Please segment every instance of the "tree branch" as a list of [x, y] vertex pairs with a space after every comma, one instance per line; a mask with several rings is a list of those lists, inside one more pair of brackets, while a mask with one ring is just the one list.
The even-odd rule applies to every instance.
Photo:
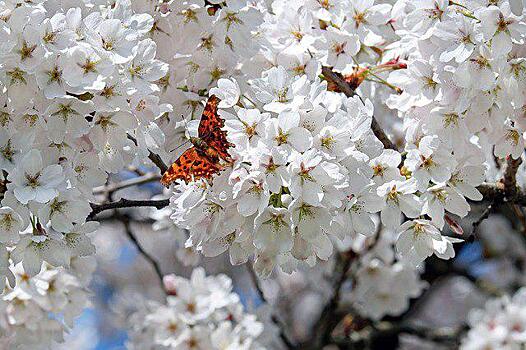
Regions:
[[488, 201], [492, 202], [496, 205], [506, 203], [513, 203], [517, 204], [521, 206], [526, 206], [526, 192], [517, 190], [516, 194], [511, 198], [506, 195], [504, 185], [498, 182], [494, 184], [485, 183], [477, 187], [479, 191], [483, 196], [483, 201]]
[[94, 188], [93, 191], [94, 194], [99, 194], [112, 193], [125, 188], [160, 180], [160, 175], [153, 173], [148, 173], [141, 176], [136, 177], [111, 184]]
[[330, 343], [332, 332], [340, 320], [335, 316], [338, 306], [342, 287], [347, 277], [347, 273], [356, 255], [351, 251], [338, 254], [333, 276], [332, 287], [333, 295], [322, 311], [320, 316], [313, 330], [313, 335], [310, 341], [295, 348], [298, 349], [321, 349], [326, 345]]
[[[167, 166], [159, 155], [150, 151], [149, 150], [149, 154], [148, 158], [159, 168], [161, 174], [163, 174], [168, 168], [168, 166]], [[127, 137], [129, 139], [137, 145], [138, 145], [136, 138], [128, 134]]]
[[133, 232], [130, 222], [131, 220], [129, 216], [121, 213], [117, 213], [114, 216], [117, 220], [121, 221], [124, 227], [124, 230], [127, 236], [130, 240], [136, 247], [140, 254], [150, 263], [159, 279], [161, 287], [164, 293], [163, 274], [161, 268], [157, 261], [147, 252], [144, 249]]
[[92, 219], [98, 214], [102, 212], [107, 210], [123, 208], [140, 207], [154, 207], [158, 209], [161, 209], [169, 205], [170, 202], [169, 199], [155, 200], [131, 200], [122, 198], [119, 201], [106, 203], [98, 204], [91, 203], [92, 211], [88, 217], [88, 219]]
[[520, 157], [517, 159], [513, 159], [510, 154], [507, 159], [507, 163], [503, 179], [504, 191], [505, 195], [508, 200], [513, 200], [517, 196], [518, 192], [516, 181], [516, 175], [519, 167], [522, 163], [522, 159]]

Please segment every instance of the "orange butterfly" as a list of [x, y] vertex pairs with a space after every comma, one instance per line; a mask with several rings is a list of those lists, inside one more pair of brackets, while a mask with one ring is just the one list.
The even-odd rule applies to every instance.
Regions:
[[193, 146], [181, 155], [162, 176], [161, 182], [164, 186], [168, 186], [175, 181], [182, 178], [186, 183], [201, 178], [211, 179], [213, 175], [218, 173], [223, 169], [223, 165], [219, 164], [221, 159], [227, 162], [233, 162], [227, 150], [235, 145], [228, 142], [226, 137], [227, 132], [222, 129], [224, 125], [224, 120], [220, 118], [217, 112], [217, 107], [220, 99], [214, 95], [211, 95], [207, 102], [198, 127], [198, 137], [191, 137], [190, 140]]

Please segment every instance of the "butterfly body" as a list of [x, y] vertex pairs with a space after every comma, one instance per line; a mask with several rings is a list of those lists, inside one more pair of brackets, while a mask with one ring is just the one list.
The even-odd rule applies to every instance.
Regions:
[[217, 106], [220, 99], [213, 95], [208, 100], [199, 125], [198, 132], [198, 137], [191, 137], [190, 140], [193, 146], [182, 154], [162, 176], [161, 181], [163, 185], [167, 186], [179, 179], [183, 180], [187, 183], [200, 178], [211, 179], [213, 175], [218, 173], [225, 167], [221, 164], [221, 160], [228, 162], [232, 161], [227, 149], [235, 146], [226, 140], [226, 131], [222, 130], [224, 124], [224, 120], [220, 118], [217, 112]]

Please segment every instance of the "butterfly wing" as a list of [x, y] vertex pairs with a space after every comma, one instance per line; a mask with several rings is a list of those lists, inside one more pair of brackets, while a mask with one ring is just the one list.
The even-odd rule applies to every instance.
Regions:
[[188, 183], [193, 180], [196, 180], [200, 178], [204, 178], [211, 179], [212, 175], [216, 174], [221, 170], [221, 166], [210, 161], [206, 155], [202, 154], [194, 147], [192, 147], [184, 152], [163, 175], [160, 182], [165, 186], [167, 186], [179, 179], [181, 179]]
[[227, 141], [227, 132], [221, 129], [224, 127], [224, 121], [218, 114], [218, 104], [220, 100], [216, 95], [211, 95], [208, 100], [201, 118], [198, 130], [198, 136], [210, 147], [214, 148], [222, 159], [227, 161], [231, 161], [231, 158], [228, 152], [228, 148], [236, 146]]
[[204, 110], [201, 117], [200, 123], [198, 129], [198, 134], [199, 138], [204, 138], [213, 132], [217, 128], [221, 129], [224, 125], [224, 121], [219, 117], [217, 111], [220, 100], [216, 95], [211, 95], [208, 99]]

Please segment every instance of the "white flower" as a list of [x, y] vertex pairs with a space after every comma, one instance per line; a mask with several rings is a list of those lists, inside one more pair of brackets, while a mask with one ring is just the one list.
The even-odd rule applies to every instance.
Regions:
[[500, 56], [508, 54], [512, 48], [512, 40], [515, 41], [521, 42], [523, 37], [526, 33], [526, 24], [518, 19], [511, 11], [508, 3], [507, 6], [503, 6], [500, 8], [496, 6], [491, 6], [484, 8], [476, 12], [476, 16], [480, 19], [480, 28], [486, 39], [491, 39], [492, 49], [496, 56]]
[[254, 230], [255, 234], [254, 239], [254, 244], [258, 249], [282, 252], [290, 251], [293, 245], [293, 237], [291, 229], [292, 223], [289, 211], [284, 208], [267, 207], [264, 212], [263, 212], [256, 217], [254, 224]]
[[265, 132], [265, 122], [269, 117], [269, 113], [262, 113], [257, 109], [248, 109], [242, 108], [237, 111], [237, 119], [229, 119], [225, 120], [226, 129], [228, 130], [228, 138], [236, 145], [236, 149], [244, 149], [250, 146], [255, 147]]
[[357, 54], [360, 48], [359, 37], [356, 35], [352, 34], [330, 27], [329, 27], [325, 36], [324, 50], [327, 50], [327, 57], [325, 57], [325, 64], [332, 67], [337, 70], [344, 70], [348, 64], [352, 64], [352, 57]]
[[97, 51], [89, 45], [80, 44], [68, 50], [67, 55], [61, 55], [59, 59], [59, 64], [63, 67], [62, 74], [66, 83], [73, 88], [76, 93], [82, 93], [88, 90], [99, 90], [104, 88], [104, 79], [110, 76], [114, 68], [110, 60], [101, 53]]
[[401, 255], [404, 260], [415, 266], [419, 265], [428, 257], [434, 254], [440, 258], [447, 260], [455, 256], [455, 252], [453, 248], [453, 243], [461, 242], [463, 240], [440, 235], [440, 231], [428, 220], [415, 220], [408, 221], [401, 225], [398, 231], [400, 234], [396, 243], [397, 252]]
[[428, 188], [426, 193], [423, 194], [420, 198], [423, 204], [422, 214], [427, 214], [431, 217], [434, 224], [440, 229], [444, 226], [444, 218], [445, 210], [461, 217], [465, 217], [468, 213], [470, 209], [470, 206], [464, 198], [464, 197], [451, 188], [443, 184], [439, 184]]
[[451, 177], [451, 173], [456, 164], [454, 159], [444, 147], [441, 147], [440, 140], [437, 136], [426, 136], [419, 141], [418, 148], [409, 150], [406, 159], [404, 163], [411, 172], [417, 183], [420, 190], [427, 188], [430, 180], [438, 184], [447, 181]]
[[225, 79], [219, 79], [217, 83], [217, 87], [210, 89], [210, 95], [217, 95], [221, 100], [218, 105], [219, 108], [228, 108], [236, 105], [239, 99], [241, 93], [238, 84], [235, 80]]
[[515, 159], [520, 157], [524, 151], [524, 135], [516, 129], [511, 127], [508, 127], [504, 129], [495, 146], [494, 152], [496, 156], [504, 158], [510, 155]]
[[388, 227], [395, 229], [399, 227], [401, 218], [401, 212], [410, 218], [415, 218], [421, 214], [421, 205], [418, 197], [414, 194], [416, 191], [416, 181], [413, 179], [403, 181], [394, 180], [384, 184], [376, 189], [376, 193], [371, 193], [366, 196], [366, 207], [369, 212], [381, 212], [381, 219], [383, 224]]
[[256, 80], [253, 81], [253, 86], [258, 100], [265, 104], [264, 109], [272, 112], [279, 113], [287, 109], [294, 109], [298, 107], [303, 103], [304, 99], [301, 93], [306, 90], [306, 77], [302, 77], [292, 80], [288, 75], [286, 71], [283, 67], [279, 66], [280, 67], [274, 67], [266, 72], [265, 78]]
[[69, 261], [67, 251], [64, 243], [58, 240], [47, 237], [46, 236], [27, 234], [21, 238], [16, 247], [12, 253], [12, 258], [15, 263], [22, 262], [25, 272], [30, 276], [34, 276], [41, 271], [42, 263], [45, 261], [54, 266], [68, 266]]
[[31, 200], [41, 203], [46, 203], [58, 194], [58, 186], [62, 184], [64, 179], [62, 168], [60, 165], [54, 164], [44, 167], [43, 161], [40, 151], [33, 149], [26, 154], [21, 160], [21, 164], [14, 169], [9, 175], [8, 179], [13, 182], [10, 185], [13, 189], [15, 196], [21, 203], [26, 204]]
[[132, 51], [136, 43], [137, 33], [130, 29], [125, 27], [120, 19], [106, 19], [101, 22], [96, 30], [97, 31], [88, 31], [88, 41], [101, 50], [103, 50], [110, 56], [112, 61], [116, 64], [123, 64], [130, 60], [132, 56]]
[[298, 112], [287, 109], [280, 113], [277, 119], [270, 119], [266, 121], [265, 138], [270, 146], [275, 146], [291, 147], [300, 152], [304, 152], [312, 145], [312, 136], [306, 129], [300, 126], [300, 116]]
[[159, 88], [153, 83], [165, 76], [168, 70], [167, 65], [158, 60], [155, 59], [156, 45], [151, 39], [145, 39], [133, 48], [133, 59], [128, 63], [126, 71], [132, 85], [132, 91], [135, 89], [143, 93], [147, 93], [155, 91]]
[[401, 156], [399, 152], [387, 149], [383, 150], [382, 154], [379, 156], [370, 160], [368, 165], [371, 167], [373, 174], [373, 179], [376, 184], [380, 185], [393, 180], [404, 180], [398, 168], [401, 162]]
[[24, 223], [21, 217], [17, 212], [10, 208], [5, 206], [0, 208], [0, 243], [7, 244], [11, 244], [16, 243], [19, 239], [19, 233], [25, 229]]
[[38, 216], [41, 222], [44, 223], [50, 222], [52, 228], [61, 232], [69, 232], [74, 229], [74, 223], [80, 224], [84, 223], [91, 210], [89, 203], [88, 203], [80, 197], [80, 192], [74, 189], [70, 189], [57, 194], [59, 195], [43, 206], [38, 211]]
[[344, 235], [353, 232], [368, 236], [374, 235], [375, 230], [375, 224], [370, 214], [365, 209], [367, 199], [362, 195], [354, 196], [356, 195], [350, 195], [344, 211], [336, 218], [334, 224], [338, 225], [342, 228]]
[[21, 157], [23, 156], [30, 140], [19, 133], [11, 134], [6, 130], [0, 128], [0, 169], [10, 172], [19, 162]]

